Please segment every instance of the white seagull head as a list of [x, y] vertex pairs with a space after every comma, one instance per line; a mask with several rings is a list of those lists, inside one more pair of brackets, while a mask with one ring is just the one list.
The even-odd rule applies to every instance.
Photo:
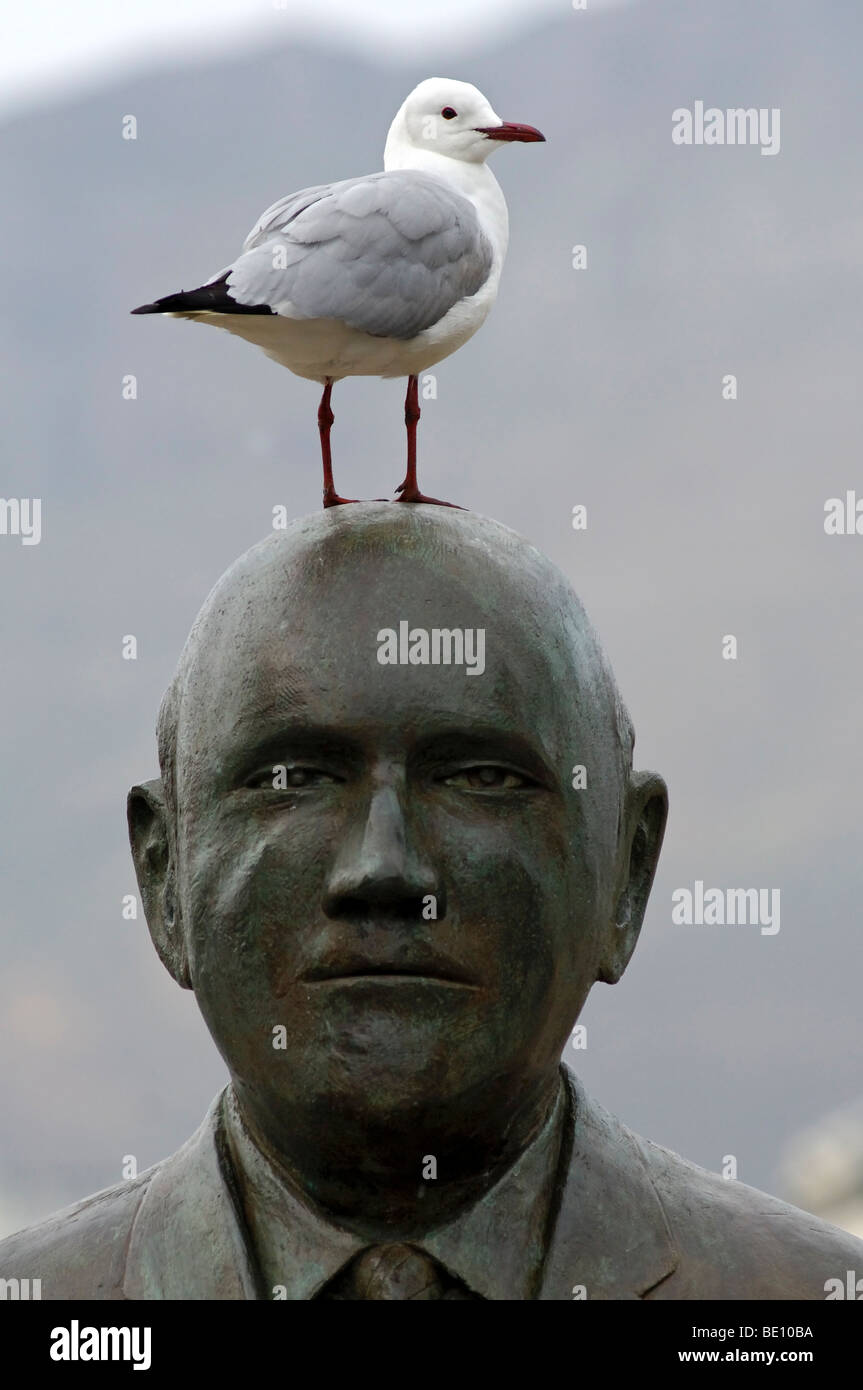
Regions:
[[389, 130], [385, 152], [385, 168], [402, 167], [411, 163], [411, 152], [432, 153], [470, 164], [482, 164], [501, 143], [544, 141], [545, 137], [533, 126], [501, 120], [482, 93], [471, 84], [450, 79], [432, 77], [423, 81], [410, 93], [396, 115]]

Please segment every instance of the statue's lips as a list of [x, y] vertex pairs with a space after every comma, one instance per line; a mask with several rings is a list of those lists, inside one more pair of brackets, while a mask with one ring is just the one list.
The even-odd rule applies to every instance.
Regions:
[[353, 955], [322, 962], [306, 970], [300, 977], [304, 982], [319, 984], [345, 983], [361, 980], [385, 985], [403, 983], [415, 984], [424, 982], [466, 989], [478, 989], [479, 985], [476, 979], [449, 960], [439, 957], [405, 960], [375, 960]]

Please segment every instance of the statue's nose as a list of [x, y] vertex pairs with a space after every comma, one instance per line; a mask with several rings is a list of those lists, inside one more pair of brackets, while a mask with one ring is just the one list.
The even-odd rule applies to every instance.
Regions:
[[329, 917], [369, 913], [370, 909], [386, 908], [389, 913], [419, 920], [424, 899], [431, 895], [436, 897], [436, 918], [444, 916], [441, 886], [429, 861], [416, 844], [415, 836], [409, 832], [401, 796], [394, 786], [384, 786], [374, 791], [357, 825], [350, 830], [337, 853], [325, 887], [324, 908]]

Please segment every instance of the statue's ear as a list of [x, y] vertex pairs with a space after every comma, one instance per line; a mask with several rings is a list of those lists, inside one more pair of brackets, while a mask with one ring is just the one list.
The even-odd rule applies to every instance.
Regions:
[[127, 797], [127, 814], [131, 849], [148, 927], [158, 955], [173, 978], [184, 988], [192, 989], [183, 929], [177, 902], [175, 875], [164, 792], [161, 780], [157, 779], [133, 787]]
[[639, 772], [631, 775], [618, 847], [618, 881], [616, 890], [614, 920], [609, 924], [597, 978], [605, 983], [616, 983], [624, 972], [637, 943], [657, 865], [667, 819], [668, 797], [665, 781], [657, 773]]

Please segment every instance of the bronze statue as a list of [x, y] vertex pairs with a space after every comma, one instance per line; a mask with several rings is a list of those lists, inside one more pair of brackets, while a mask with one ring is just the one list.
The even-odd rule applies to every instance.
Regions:
[[863, 1266], [863, 1243], [813, 1217], [641, 1140], [589, 1098], [560, 1057], [594, 981], [617, 982], [638, 939], [666, 822], [666, 786], [657, 774], [632, 771], [633, 730], [596, 637], [566, 579], [532, 545], [496, 522], [455, 510], [370, 504], [305, 517], [251, 549], [220, 579], [196, 621], [158, 718], [161, 778], [129, 793], [129, 827], [140, 888], [155, 948], [177, 983], [192, 990], [232, 1078], [195, 1135], [173, 1158], [0, 1244], [0, 1277], [41, 1278], [43, 1298], [214, 1299], [824, 1299], [826, 1281]]

